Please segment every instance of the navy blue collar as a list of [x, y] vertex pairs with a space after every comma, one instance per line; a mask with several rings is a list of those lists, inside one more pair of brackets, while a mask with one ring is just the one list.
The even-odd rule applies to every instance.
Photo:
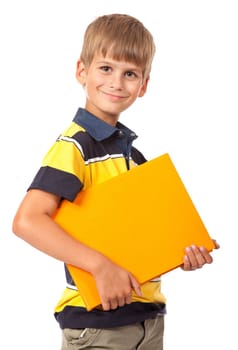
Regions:
[[100, 141], [101, 141], [109, 137], [115, 133], [121, 132], [125, 135], [133, 140], [137, 138], [137, 135], [131, 130], [121, 123], [117, 121], [116, 127], [114, 127], [100, 119], [95, 116], [83, 108], [79, 108], [73, 120], [76, 123], [83, 127], [95, 140]]

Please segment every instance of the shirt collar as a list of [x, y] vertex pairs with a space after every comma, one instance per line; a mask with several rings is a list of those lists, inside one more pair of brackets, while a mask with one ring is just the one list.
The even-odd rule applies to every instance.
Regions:
[[95, 116], [83, 108], [79, 108], [73, 120], [76, 123], [83, 127], [95, 140], [100, 141], [104, 140], [104, 139], [108, 138], [115, 133], [123, 134], [133, 140], [137, 138], [137, 135], [131, 130], [120, 122], [117, 122], [116, 127], [114, 127], [100, 119]]

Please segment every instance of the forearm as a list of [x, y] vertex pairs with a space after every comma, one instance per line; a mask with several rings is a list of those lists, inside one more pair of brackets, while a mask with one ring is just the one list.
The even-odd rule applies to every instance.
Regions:
[[14, 220], [13, 229], [14, 233], [34, 247], [43, 252], [67, 264], [70, 264], [85, 270], [94, 275], [99, 267], [101, 266], [106, 258], [101, 254], [73, 238], [61, 228], [58, 224], [54, 222], [50, 216], [46, 214], [40, 216], [31, 214], [27, 217], [21, 218], [17, 218]]

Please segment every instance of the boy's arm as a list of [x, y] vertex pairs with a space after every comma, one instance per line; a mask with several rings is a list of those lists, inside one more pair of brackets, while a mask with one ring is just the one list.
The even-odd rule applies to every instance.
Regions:
[[13, 223], [13, 232], [18, 236], [36, 248], [53, 257], [64, 262], [85, 270], [92, 274], [95, 279], [104, 310], [114, 309], [132, 301], [132, 288], [137, 294], [141, 295], [139, 283], [130, 273], [119, 266], [115, 264], [101, 253], [83, 244], [69, 235], [51, 218], [59, 204], [60, 198], [52, 194], [38, 190], [30, 190], [24, 198], [15, 216]]

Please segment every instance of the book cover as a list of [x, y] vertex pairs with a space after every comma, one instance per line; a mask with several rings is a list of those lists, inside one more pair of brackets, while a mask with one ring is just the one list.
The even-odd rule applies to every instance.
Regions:
[[[91, 247], [103, 253], [115, 262], [131, 272], [142, 284], [169, 271], [183, 264], [184, 248], [192, 244], [203, 245], [210, 251], [214, 248], [214, 244], [179, 175], [169, 155], [164, 154], [98, 185], [93, 186], [81, 192], [77, 199], [77, 204], [64, 200], [54, 216], [55, 221], [72, 236]], [[89, 273], [73, 266], [67, 265], [72, 277], [86, 305], [88, 311], [101, 304], [94, 279]]]

